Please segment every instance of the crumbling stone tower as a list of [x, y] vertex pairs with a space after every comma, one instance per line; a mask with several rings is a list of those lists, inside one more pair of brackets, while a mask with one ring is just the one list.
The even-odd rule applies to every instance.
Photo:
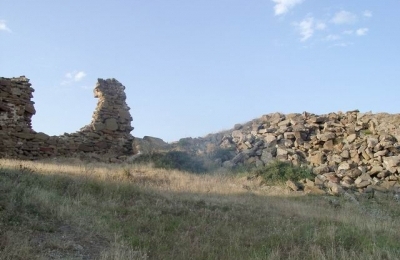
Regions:
[[94, 89], [94, 97], [99, 99], [90, 124], [81, 129], [81, 131], [76, 133], [90, 138], [85, 138], [85, 139], [80, 146], [80, 148], [89, 152], [94, 151], [100, 154], [114, 154], [118, 156], [132, 154], [132, 143], [134, 138], [130, 133], [134, 128], [131, 126], [132, 118], [129, 111], [130, 109], [126, 102], [125, 86], [124, 86], [114, 78], [112, 79], [99, 79]]
[[98, 132], [102, 132], [108, 134], [113, 134], [117, 135], [129, 133], [134, 129], [131, 125], [132, 118], [129, 112], [130, 108], [125, 101], [126, 100], [125, 87], [115, 79], [106, 79], [108, 80], [99, 79], [94, 90], [94, 96], [99, 99], [91, 124], [91, 130]]

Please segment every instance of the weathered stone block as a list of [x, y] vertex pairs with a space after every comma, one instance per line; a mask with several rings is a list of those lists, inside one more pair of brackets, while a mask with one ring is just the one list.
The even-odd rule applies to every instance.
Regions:
[[330, 189], [331, 194], [337, 196], [343, 194], [345, 192], [343, 188], [337, 183], [333, 182], [329, 182], [325, 185]]
[[326, 142], [326, 141], [335, 139], [336, 136], [335, 133], [329, 132], [328, 132], [321, 134], [317, 135], [317, 138], [322, 141]]
[[354, 133], [352, 134], [351, 134], [346, 138], [349, 143], [350, 143], [354, 142], [357, 137], [358, 136]]
[[383, 162], [386, 168], [395, 167], [400, 165], [400, 156], [393, 156], [389, 157], [385, 157], [383, 158]]
[[36, 112], [35, 108], [34, 108], [33, 104], [29, 103], [25, 105], [25, 111], [29, 113], [30, 114], [34, 115]]
[[326, 160], [326, 157], [324, 153], [320, 152], [316, 152], [315, 154], [309, 156], [307, 159], [311, 164], [315, 165], [319, 165], [323, 164]]
[[295, 191], [299, 191], [301, 189], [301, 185], [296, 182], [289, 180], [287, 181], [286, 182], [286, 186], [292, 190]]
[[295, 139], [296, 137], [295, 138], [295, 133], [293, 132], [285, 132], [284, 134], [284, 138], [287, 139]]
[[308, 185], [304, 187], [304, 192], [308, 194], [318, 195], [322, 195], [326, 194], [326, 192], [318, 187], [316, 186], [308, 186]]
[[107, 130], [114, 131], [118, 129], [118, 123], [116, 119], [114, 118], [109, 118], [105, 120], [105, 129]]

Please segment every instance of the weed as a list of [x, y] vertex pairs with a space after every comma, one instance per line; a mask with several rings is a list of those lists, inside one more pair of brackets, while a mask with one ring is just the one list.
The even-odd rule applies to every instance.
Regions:
[[368, 135], [372, 135], [374, 133], [372, 131], [368, 129], [365, 129], [360, 131], [364, 136]]
[[294, 166], [288, 162], [274, 161], [261, 168], [256, 168], [252, 171], [256, 176], [260, 176], [264, 178], [267, 183], [278, 184], [282, 184], [288, 180], [297, 181], [308, 178], [312, 178], [313, 176], [310, 170], [306, 168]]

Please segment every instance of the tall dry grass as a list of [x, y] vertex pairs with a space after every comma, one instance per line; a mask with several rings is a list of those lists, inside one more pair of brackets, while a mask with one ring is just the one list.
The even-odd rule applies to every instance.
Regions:
[[400, 209], [397, 201], [387, 200], [381, 201], [362, 199], [357, 203], [342, 197], [308, 196], [297, 193], [289, 193], [280, 187], [261, 188], [255, 184], [224, 171], [199, 175], [170, 170], [155, 169], [149, 165], [122, 164], [118, 165], [86, 163], [74, 160], [31, 162], [1, 159], [0, 164], [0, 259], [400, 259], [400, 252], [398, 248], [400, 221]]

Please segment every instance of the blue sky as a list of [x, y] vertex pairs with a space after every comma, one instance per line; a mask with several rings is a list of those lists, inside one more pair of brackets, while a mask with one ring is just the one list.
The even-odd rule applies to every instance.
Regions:
[[97, 100], [93, 97], [92, 90], [98, 78], [115, 78], [126, 86], [127, 100], [133, 119], [133, 135], [139, 137], [146, 135], [160, 137], [167, 141], [174, 141], [184, 137], [195, 137], [232, 128], [234, 124], [246, 122], [271, 112], [298, 113], [306, 111], [318, 114], [357, 109], [363, 111], [398, 113], [400, 90], [400, 24], [399, 19], [400, 1], [396, 0], [206, 0], [197, 1], [175, 0], [134, 0], [130, 1], [78, 0], [63, 1], [41, 0], [30, 1], [1, 0], [0, 8], [0, 77], [15, 77], [23, 75], [30, 78], [35, 90], [34, 99], [37, 112], [33, 119], [33, 129], [53, 135], [76, 131], [90, 122]]

